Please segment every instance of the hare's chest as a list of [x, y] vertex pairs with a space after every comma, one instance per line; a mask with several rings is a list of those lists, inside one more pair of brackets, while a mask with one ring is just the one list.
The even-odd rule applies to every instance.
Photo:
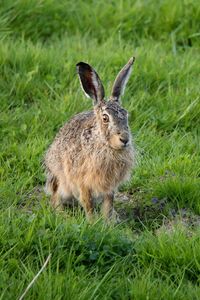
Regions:
[[108, 192], [108, 193], [116, 189], [121, 182], [123, 181], [127, 174], [128, 169], [127, 168], [127, 164], [123, 161], [118, 162], [114, 161], [108, 161], [105, 159], [101, 161], [100, 158], [93, 167], [89, 176], [90, 178], [91, 190], [92, 190], [98, 194], [99, 193], [103, 193]]

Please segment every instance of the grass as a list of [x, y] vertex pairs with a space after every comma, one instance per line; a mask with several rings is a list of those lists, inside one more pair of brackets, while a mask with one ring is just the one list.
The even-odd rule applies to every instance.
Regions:
[[[0, 99], [1, 103], [0, 124], [1, 131], [0, 174], [0, 299], [18, 299], [42, 266], [48, 255], [52, 254], [50, 262], [26, 295], [28, 299], [200, 299], [200, 230], [200, 128], [199, 69], [200, 7], [198, 1], [127, 1], [112, 2], [106, 1], [37, 1], [0, 1]], [[137, 163], [130, 182], [121, 187], [122, 196], [126, 196], [129, 201], [121, 201], [118, 195], [114, 206], [123, 219], [121, 224], [108, 226], [98, 219], [93, 225], [88, 224], [80, 208], [60, 214], [54, 213], [49, 206], [49, 200], [40, 189], [45, 181], [42, 162], [45, 151], [62, 124], [74, 114], [92, 107], [91, 101], [84, 99], [75, 70], [75, 64], [79, 61], [87, 61], [95, 67], [102, 79], [108, 96], [116, 74], [121, 67], [134, 53], [136, 61], [122, 104], [129, 110], [131, 128], [137, 151]]]

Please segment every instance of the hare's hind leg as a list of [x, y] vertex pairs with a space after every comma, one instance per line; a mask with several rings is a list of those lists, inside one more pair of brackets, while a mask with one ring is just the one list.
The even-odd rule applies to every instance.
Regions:
[[61, 197], [58, 190], [59, 186], [59, 182], [56, 176], [55, 176], [50, 173], [49, 173], [47, 178], [46, 187], [46, 192], [51, 195], [51, 204], [54, 209], [62, 210], [60, 209], [62, 209], [61, 198]]
[[61, 202], [61, 198], [58, 192], [59, 191], [57, 191], [53, 193], [51, 197], [51, 204], [53, 208], [59, 211], [62, 211], [63, 210], [63, 206]]
[[61, 201], [61, 197], [59, 189], [60, 188], [60, 184], [57, 178], [55, 177], [53, 184], [53, 192], [51, 196], [51, 204], [54, 209], [61, 211], [63, 210], [63, 205]]

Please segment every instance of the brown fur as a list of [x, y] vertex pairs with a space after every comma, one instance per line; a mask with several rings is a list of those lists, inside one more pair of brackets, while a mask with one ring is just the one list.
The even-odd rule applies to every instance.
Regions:
[[[103, 215], [107, 218], [112, 215], [114, 192], [121, 182], [128, 179], [134, 162], [134, 153], [131, 141], [131, 137], [127, 122], [127, 112], [115, 101], [102, 101], [96, 104], [93, 111], [85, 112], [79, 114], [75, 116], [61, 128], [54, 141], [46, 153], [45, 162], [47, 170], [47, 182], [46, 187], [52, 196], [51, 201], [54, 207], [61, 206], [63, 202], [70, 201], [74, 198], [78, 199], [84, 208], [88, 217], [91, 217], [93, 212], [93, 198], [102, 196], [104, 200], [103, 207]], [[109, 115], [110, 121], [107, 125], [103, 121], [103, 116], [105, 112]], [[120, 139], [129, 139], [129, 144], [125, 147]]]

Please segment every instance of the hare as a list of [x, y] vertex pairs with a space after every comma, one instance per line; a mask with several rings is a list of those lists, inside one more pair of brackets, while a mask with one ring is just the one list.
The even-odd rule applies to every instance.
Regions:
[[83, 207], [88, 218], [92, 219], [94, 208], [94, 198], [101, 197], [103, 201], [102, 208], [104, 218], [109, 219], [113, 214], [113, 208], [114, 192], [118, 188], [119, 184], [128, 179], [134, 163], [134, 150], [132, 143], [131, 134], [128, 125], [128, 114], [126, 110], [121, 107], [120, 100], [130, 75], [135, 58], [133, 56], [118, 74], [114, 83], [110, 99], [105, 101], [104, 89], [99, 76], [93, 68], [88, 64], [80, 61], [76, 66], [82, 88], [87, 97], [93, 98], [94, 104], [93, 110], [80, 113], [76, 115], [60, 129], [53, 142], [50, 146], [45, 156], [45, 164], [47, 176], [46, 187], [47, 192], [51, 194], [51, 203], [54, 208], [61, 208], [67, 202], [73, 202], [74, 198], [78, 200]]

